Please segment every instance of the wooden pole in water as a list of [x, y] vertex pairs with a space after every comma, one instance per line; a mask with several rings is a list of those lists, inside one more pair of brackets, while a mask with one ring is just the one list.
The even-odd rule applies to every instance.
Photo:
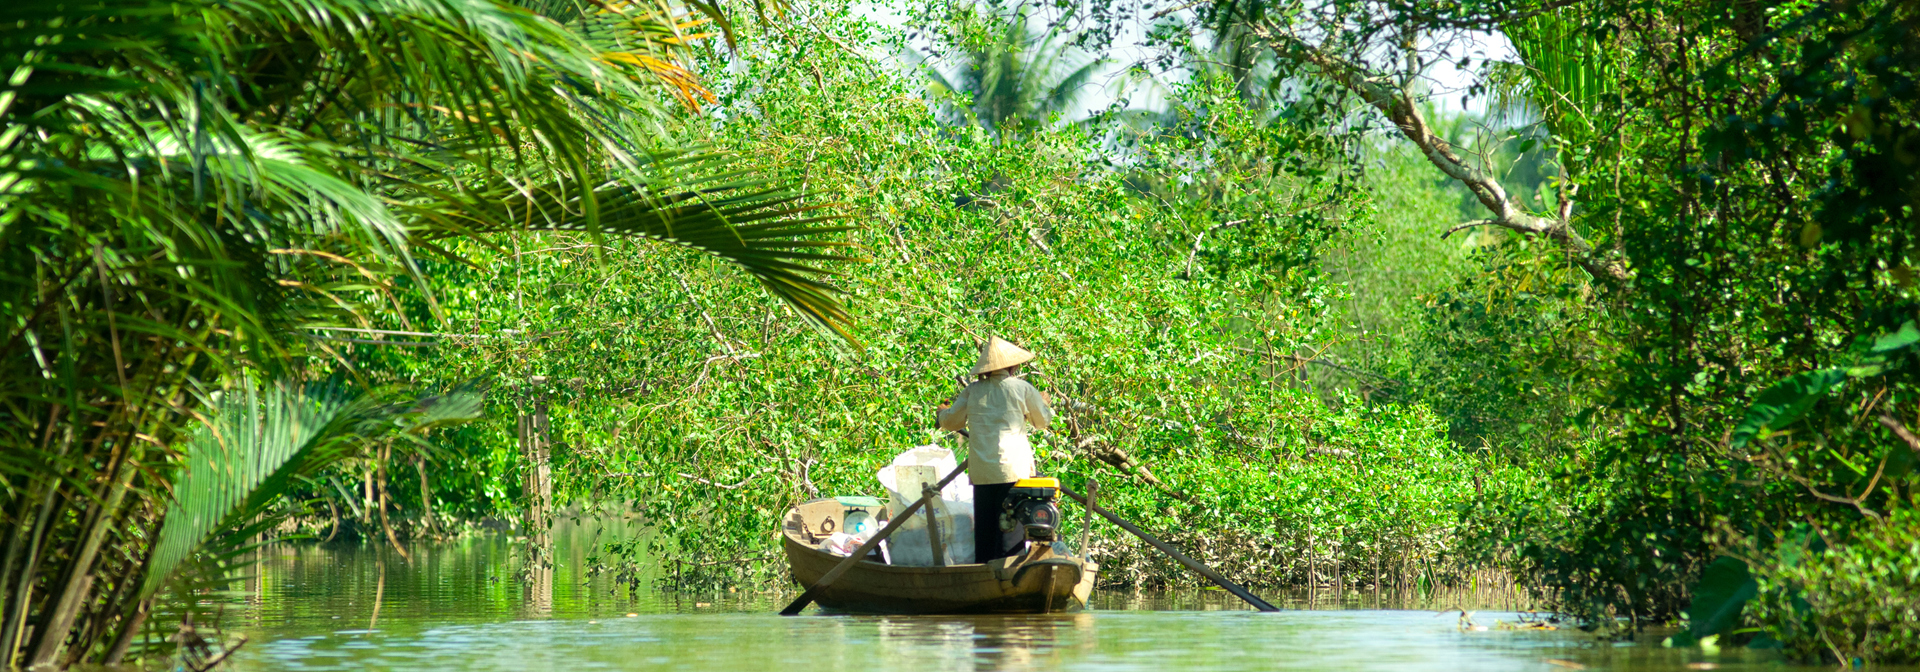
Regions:
[[1088, 513], [1081, 535], [1080, 553], [1083, 558], [1091, 558], [1091, 532], [1095, 519], [1091, 509], [1097, 505], [1098, 486], [1096, 480], [1089, 478], [1087, 482], [1087, 493], [1085, 502]]
[[1059, 490], [1065, 495], [1134, 535], [1245, 601], [1260, 611], [1278, 611], [1279, 609], [1231, 581], [1224, 576], [1180, 552], [1159, 539], [1108, 511], [1093, 504], [1078, 494], [1071, 491], [1063, 485]]
[[[893, 517], [885, 527], [846, 558], [832, 568], [815, 584], [783, 609], [779, 614], [787, 616], [797, 615], [816, 599], [819, 592], [829, 586], [853, 566], [863, 559], [884, 540], [903, 525], [908, 519], [927, 504], [928, 498], [924, 496], [917, 500], [898, 515]], [[955, 469], [931, 489], [936, 492], [943, 489], [967, 469], [967, 461], [962, 459]]]

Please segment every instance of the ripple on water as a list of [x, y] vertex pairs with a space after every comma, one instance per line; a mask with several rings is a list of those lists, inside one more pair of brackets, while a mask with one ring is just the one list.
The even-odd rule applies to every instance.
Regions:
[[[652, 614], [599, 624], [579, 620], [521, 621], [429, 627], [407, 635], [372, 633], [288, 638], [265, 642], [240, 657], [239, 669], [364, 670], [724, 670], [747, 669], [873, 670], [1081, 670], [1111, 672], [1173, 669], [1203, 671], [1290, 669], [1493, 670], [1567, 670], [1583, 666], [1638, 670], [1676, 670], [1705, 658], [1697, 651], [1676, 651], [1641, 645], [1618, 647], [1563, 633], [1458, 630], [1455, 615], [1412, 611], [1299, 611], [1278, 613], [1111, 611], [1059, 616], [899, 617], [829, 615], [784, 618], [765, 613]], [[1730, 655], [1713, 660], [1725, 670], [1783, 668], [1763, 656]], [[1476, 618], [1515, 620], [1518, 613], [1479, 613]]]
[[[262, 560], [253, 586], [259, 597], [236, 609], [252, 642], [234, 660], [238, 670], [424, 670], [470, 672], [541, 670], [906, 670], [910, 671], [1047, 670], [1117, 672], [1176, 669], [1195, 672], [1290, 669], [1477, 670], [1681, 670], [1707, 662], [1722, 670], [1786, 670], [1774, 656], [1731, 649], [1718, 657], [1642, 643], [1617, 646], [1574, 633], [1460, 629], [1459, 613], [1397, 610], [1295, 610], [1265, 615], [1240, 609], [1225, 594], [1198, 591], [1160, 596], [1109, 595], [1093, 613], [1046, 616], [900, 617], [845, 615], [774, 616], [781, 601], [771, 597], [633, 595], [581, 574], [562, 552], [551, 597], [531, 605], [511, 577], [514, 562], [504, 541], [471, 541], [415, 551], [413, 562], [402, 564], [361, 548], [287, 547]], [[1472, 615], [1479, 624], [1520, 620], [1518, 613], [1486, 611]]]

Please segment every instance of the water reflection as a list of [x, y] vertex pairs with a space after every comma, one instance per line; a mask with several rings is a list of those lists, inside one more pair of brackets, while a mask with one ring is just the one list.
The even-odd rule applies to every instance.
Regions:
[[879, 649], [887, 654], [879, 662], [890, 667], [928, 660], [951, 661], [957, 670], [1005, 670], [1014, 671], [1059, 669], [1069, 657], [1062, 653], [1091, 652], [1097, 648], [1094, 616], [1090, 613], [1038, 616], [906, 617], [881, 617], [876, 625], [880, 640]]
[[[473, 537], [452, 543], [414, 548], [409, 562], [374, 548], [286, 546], [268, 552], [249, 586], [257, 592], [229, 606], [229, 625], [253, 641], [235, 658], [238, 670], [760, 670], [1077, 670], [1093, 672], [1176, 669], [1202, 672], [1281, 669], [1506, 670], [1677, 670], [1681, 669], [1788, 670], [1773, 653], [1732, 650], [1711, 657], [1697, 649], [1662, 649], [1652, 640], [1615, 644], [1568, 632], [1463, 631], [1449, 606], [1466, 605], [1479, 624], [1518, 620], [1519, 614], [1469, 602], [1471, 594], [1393, 603], [1370, 594], [1267, 596], [1277, 604], [1316, 604], [1325, 610], [1255, 614], [1219, 590], [1154, 593], [1099, 591], [1091, 613], [1039, 616], [904, 617], [819, 614], [788, 618], [773, 614], [791, 595], [679, 595], [628, 591], [583, 573], [579, 548], [557, 547], [549, 585], [536, 591], [521, 577], [525, 556], [503, 537]], [[1373, 609], [1396, 604], [1427, 607], [1426, 611]]]
[[580, 532], [578, 543], [564, 543], [557, 549], [559, 561], [530, 573], [522, 545], [505, 536], [475, 536], [437, 544], [409, 546], [408, 559], [381, 546], [284, 544], [264, 550], [245, 583], [246, 598], [228, 606], [227, 619], [231, 625], [289, 635], [328, 633], [345, 628], [409, 631], [431, 624], [472, 623], [529, 618], [574, 618], [671, 608], [652, 592], [633, 595], [606, 580], [587, 576], [579, 547], [586, 546], [592, 535]]

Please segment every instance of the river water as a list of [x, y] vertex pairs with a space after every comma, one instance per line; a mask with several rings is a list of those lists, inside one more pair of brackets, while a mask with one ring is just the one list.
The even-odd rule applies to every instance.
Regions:
[[[221, 618], [228, 633], [249, 638], [232, 661], [237, 670], [785, 670], [1178, 670], [1367, 669], [1396, 670], [1790, 670], [1769, 652], [1661, 648], [1655, 635], [1638, 642], [1606, 642], [1575, 632], [1510, 630], [1523, 616], [1483, 595], [1411, 600], [1369, 596], [1268, 596], [1289, 609], [1272, 615], [1252, 612], [1217, 590], [1142, 595], [1124, 591], [1098, 592], [1094, 611], [1050, 616], [907, 617], [817, 614], [781, 618], [773, 613], [793, 595], [677, 595], [644, 590], [635, 594], [582, 572], [581, 544], [561, 544], [550, 595], [532, 595], [518, 579], [513, 543], [501, 536], [477, 536], [413, 549], [405, 561], [389, 550], [351, 546], [282, 545], [265, 552]], [[1463, 622], [1460, 611], [1439, 612], [1442, 604], [1467, 608], [1472, 623]]]

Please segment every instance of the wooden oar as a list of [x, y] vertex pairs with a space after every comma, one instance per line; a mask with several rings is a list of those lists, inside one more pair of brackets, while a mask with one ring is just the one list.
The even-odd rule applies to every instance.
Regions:
[[1060, 491], [1084, 506], [1145, 541], [1149, 544], [1232, 593], [1260, 611], [1278, 611], [1280, 610], [1217, 572], [1178, 551], [1159, 539], [1108, 511], [1096, 505], [1062, 485]]
[[[830, 570], [816, 583], [783, 609], [779, 614], [787, 616], [797, 615], [816, 599], [819, 592], [827, 588], [853, 566], [865, 558], [879, 543], [887, 538], [928, 502], [930, 498], [924, 495], [896, 516], [880, 531]], [[966, 470], [967, 460], [961, 460], [954, 470], [931, 489], [936, 492], [941, 490]]]

